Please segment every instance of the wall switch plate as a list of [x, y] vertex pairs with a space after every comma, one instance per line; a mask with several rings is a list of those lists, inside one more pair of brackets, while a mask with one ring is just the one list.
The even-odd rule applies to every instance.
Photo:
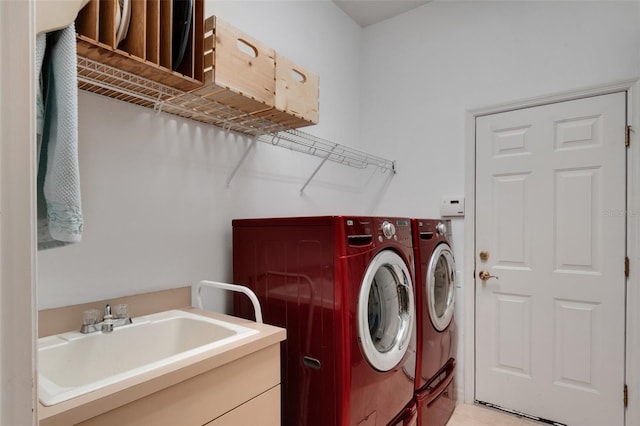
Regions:
[[443, 197], [441, 205], [440, 213], [442, 217], [459, 216], [464, 216], [465, 212], [464, 201], [464, 197]]

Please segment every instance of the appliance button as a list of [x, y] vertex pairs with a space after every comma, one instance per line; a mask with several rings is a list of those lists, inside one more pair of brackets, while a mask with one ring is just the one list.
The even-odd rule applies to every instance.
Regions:
[[396, 233], [396, 229], [393, 223], [386, 221], [382, 223], [382, 230], [384, 235], [387, 239], [391, 239], [395, 234]]

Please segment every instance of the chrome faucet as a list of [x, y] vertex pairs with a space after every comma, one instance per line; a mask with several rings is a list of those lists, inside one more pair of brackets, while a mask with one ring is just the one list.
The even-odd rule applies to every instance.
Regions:
[[113, 331], [115, 327], [117, 327], [133, 323], [128, 314], [126, 305], [119, 305], [125, 308], [119, 309], [116, 316], [112, 315], [110, 304], [106, 304], [104, 310], [102, 321], [98, 321], [99, 315], [99, 310], [95, 309], [86, 311], [83, 314], [83, 323], [80, 332], [84, 334], [100, 331], [104, 333], [109, 333]]

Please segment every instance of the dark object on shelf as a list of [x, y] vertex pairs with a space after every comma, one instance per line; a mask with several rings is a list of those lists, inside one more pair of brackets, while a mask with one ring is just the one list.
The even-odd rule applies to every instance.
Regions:
[[115, 44], [117, 48], [121, 42], [127, 37], [130, 24], [131, 14], [131, 0], [118, 0], [117, 4], [117, 8], [119, 11], [116, 15], [116, 40]]
[[183, 60], [188, 43], [192, 20], [193, 20], [193, 0], [173, 0], [172, 44], [172, 68], [174, 71], [178, 69]]

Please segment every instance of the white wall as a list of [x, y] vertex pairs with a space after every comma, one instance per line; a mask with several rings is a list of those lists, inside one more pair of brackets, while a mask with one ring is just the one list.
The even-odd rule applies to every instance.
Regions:
[[[638, 24], [639, 2], [548, 2], [526, 1], [509, 2], [457, 1], [435, 1], [395, 18], [367, 28], [363, 32], [362, 69], [362, 136], [368, 150], [398, 159], [398, 173], [390, 183], [379, 205], [389, 213], [422, 217], [438, 217], [441, 196], [464, 194], [465, 170], [466, 112], [472, 109], [511, 102], [634, 78], [640, 75], [640, 28]], [[462, 220], [456, 220], [453, 227], [455, 256], [461, 270], [463, 263], [464, 226]], [[458, 291], [456, 318], [461, 329], [460, 342], [464, 341], [464, 317], [466, 301], [461, 298], [463, 291]], [[473, 277], [461, 277], [460, 286], [473, 286]], [[459, 347], [458, 367], [464, 365], [462, 343]]]
[[526, 2], [441, 1], [434, 2], [364, 30], [362, 61], [362, 136], [369, 150], [398, 158], [398, 171], [384, 200], [398, 214], [437, 216], [441, 195], [462, 193], [464, 180], [463, 160], [464, 156], [465, 112], [471, 109], [636, 77], [640, 64], [640, 28], [637, 23], [638, 2]]
[[[299, 190], [321, 159], [260, 143], [249, 155], [227, 188], [227, 177], [244, 152], [248, 140], [232, 134], [228, 136], [213, 126], [204, 125], [92, 94], [81, 92], [79, 98], [80, 167], [85, 227], [81, 244], [38, 252], [38, 307], [42, 309], [192, 284], [202, 279], [231, 280], [231, 220], [237, 217], [282, 216], [347, 213], [366, 214], [367, 199], [360, 194], [365, 187], [374, 193], [384, 187], [386, 176], [372, 170], [358, 170], [327, 162], [301, 197]], [[326, 1], [208, 1], [205, 14], [221, 17], [320, 75], [320, 124], [306, 130], [317, 135], [357, 147], [360, 129], [359, 88], [358, 80], [361, 29], [331, 2]], [[210, 308], [225, 309], [223, 298], [217, 299]]]

